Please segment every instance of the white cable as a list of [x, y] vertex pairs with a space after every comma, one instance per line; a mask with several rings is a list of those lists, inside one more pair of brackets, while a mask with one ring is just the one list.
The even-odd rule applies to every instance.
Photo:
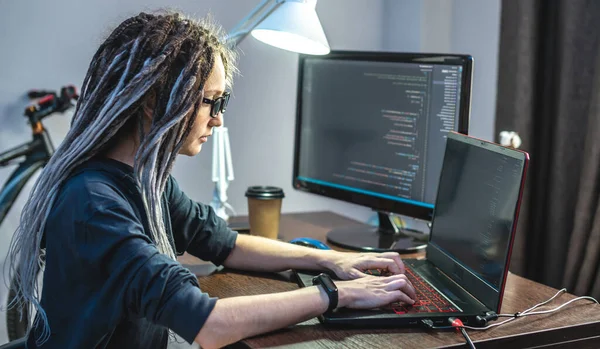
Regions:
[[230, 211], [232, 217], [233, 216], [237, 216], [237, 214], [234, 208], [228, 203], [224, 202], [222, 203], [224, 207]]
[[531, 312], [529, 312], [525, 314], [519, 314], [517, 317], [527, 316], [532, 315], [536, 315], [550, 313], [556, 311], [573, 302], [580, 300], [586, 299], [594, 301], [596, 303], [598, 303], [598, 301], [592, 297], [588, 296], [581, 296], [583, 297], [578, 297], [571, 300], [555, 308], [547, 310]]
[[506, 323], [516, 319], [517, 318], [513, 317], [498, 323], [487, 325], [489, 326], [481, 327], [473, 327], [464, 325], [463, 327], [468, 329], [477, 330], [486, 330], [492, 327], [499, 326]]
[[227, 191], [230, 181], [234, 181], [234, 175], [228, 129], [222, 125], [221, 127], [215, 128], [213, 133], [214, 139], [212, 166], [212, 180], [215, 184], [211, 205], [219, 217], [227, 221], [230, 216], [228, 210], [234, 216], [237, 214], [231, 205], [227, 203], [228, 200]]
[[553, 296], [549, 299], [541, 303], [539, 303], [528, 309], [520, 313], [523, 314], [527, 313], [539, 307], [549, 303], [556, 298], [561, 295], [567, 292], [566, 288], [562, 288]]
[[212, 181], [214, 182], [218, 182], [219, 178], [218, 177], [218, 157], [219, 149], [218, 144], [220, 136], [221, 133], [219, 128], [214, 129], [213, 138], [213, 143], [212, 166]]
[[486, 330], [492, 327], [499, 326], [516, 319], [524, 316], [545, 314], [554, 312], [559, 310], [565, 306], [573, 302], [586, 299], [598, 303], [598, 301], [592, 297], [584, 296], [578, 297], [566, 302], [563, 304], [552, 309], [534, 312], [532, 311], [539, 307], [547, 304], [553, 300], [567, 291], [565, 287], [557, 292], [554, 296], [547, 300], [541, 303], [535, 305], [522, 312], [514, 314], [498, 314], [499, 317], [510, 317], [510, 318], [501, 322], [489, 325], [484, 327], [461, 326], [468, 329], [477, 330]]
[[219, 179], [218, 183], [219, 189], [219, 197], [221, 202], [226, 202], [228, 198], [226, 193], [228, 185], [226, 177], [225, 160], [225, 146], [224, 148], [225, 140], [225, 136], [227, 129], [223, 127], [221, 129], [218, 145], [219, 149], [219, 161], [218, 165], [219, 169]]
[[225, 170], [227, 175], [227, 180], [229, 181], [233, 181], [234, 179], [234, 175], [233, 168], [231, 151], [229, 137], [228, 129], [226, 127], [223, 132], [224, 140], [225, 156], [226, 166]]

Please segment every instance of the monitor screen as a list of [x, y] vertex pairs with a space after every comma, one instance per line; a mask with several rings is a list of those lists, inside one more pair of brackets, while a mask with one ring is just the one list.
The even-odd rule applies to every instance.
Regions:
[[451, 130], [467, 134], [473, 59], [466, 55], [424, 54], [332, 51], [328, 56], [301, 56], [299, 62], [299, 80], [294, 171], [294, 188], [366, 206], [378, 211], [395, 213], [430, 221], [434, 206], [447, 135]]

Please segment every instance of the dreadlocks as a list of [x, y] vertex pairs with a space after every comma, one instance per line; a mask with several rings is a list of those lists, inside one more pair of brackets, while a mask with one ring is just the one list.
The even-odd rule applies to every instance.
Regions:
[[[227, 84], [231, 84], [234, 54], [220, 39], [220, 30], [208, 21], [196, 22], [174, 13], [156, 15], [141, 13], [122, 22], [101, 45], [92, 60], [83, 83], [70, 130], [37, 180], [22, 211], [20, 222], [9, 248], [10, 278], [15, 280], [17, 296], [10, 306], [25, 306], [32, 303], [38, 314], [36, 321], [43, 321], [44, 327], [37, 344], [45, 342], [50, 334], [46, 315], [40, 304], [40, 292], [37, 282], [37, 273], [43, 266], [41, 244], [46, 220], [61, 186], [77, 166], [108, 149], [121, 134], [130, 132], [137, 126], [139, 137], [139, 145], [134, 162], [134, 173], [141, 192], [150, 227], [150, 236], [161, 252], [175, 259], [175, 254], [165, 230], [160, 199], [176, 156], [192, 127], [203, 96], [203, 89], [216, 58], [220, 56], [225, 66]], [[151, 127], [143, 127], [144, 107], [151, 104], [152, 112]]]

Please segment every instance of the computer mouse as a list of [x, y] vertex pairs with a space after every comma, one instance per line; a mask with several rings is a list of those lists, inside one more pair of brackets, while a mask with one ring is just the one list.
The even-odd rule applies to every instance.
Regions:
[[324, 243], [316, 239], [303, 237], [301, 238], [296, 238], [289, 241], [290, 243], [295, 244], [302, 246], [313, 248], [326, 250], [330, 250], [331, 248]]

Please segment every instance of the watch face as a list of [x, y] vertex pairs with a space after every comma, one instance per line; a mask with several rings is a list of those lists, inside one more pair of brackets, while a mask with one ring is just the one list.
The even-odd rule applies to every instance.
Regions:
[[321, 284], [328, 292], [337, 291], [337, 287], [336, 286], [329, 275], [324, 273], [321, 273], [321, 274], [313, 278], [313, 283], [314, 285], [319, 284]]
[[325, 274], [326, 273], [321, 273], [321, 274], [313, 278], [313, 285], [321, 285], [327, 295], [329, 299], [329, 304], [327, 312], [331, 312], [337, 307], [338, 303], [338, 290], [336, 286], [329, 275]]
[[331, 279], [328, 275], [324, 274], [320, 279], [323, 286], [327, 289], [332, 291], [337, 290], [337, 288]]

